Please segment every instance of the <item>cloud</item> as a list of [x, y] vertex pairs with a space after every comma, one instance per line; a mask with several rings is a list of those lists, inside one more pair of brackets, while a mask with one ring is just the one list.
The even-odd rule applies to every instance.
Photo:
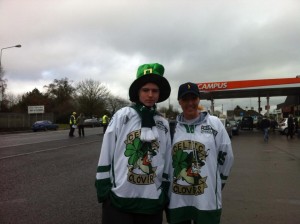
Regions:
[[5, 77], [8, 81], [8, 92], [19, 93], [30, 91], [35, 87], [40, 90], [55, 79], [68, 78], [76, 82], [91, 78], [106, 84], [114, 94], [128, 98], [128, 89], [135, 76], [137, 67], [141, 64], [151, 62], [158, 62], [164, 65], [166, 69], [165, 76], [169, 79], [172, 89], [171, 99], [162, 105], [177, 104], [177, 87], [187, 81], [199, 82], [294, 77], [299, 74], [300, 66], [299, 62], [300, 56], [299, 50], [300, 18], [298, 11], [300, 2], [292, 0], [238, 1], [231, 0], [223, 1], [193, 0], [189, 1], [177, 0], [153, 1], [143, 0], [114, 1], [82, 0], [29, 0], [25, 1], [15, 0], [1, 0], [0, 5], [0, 23], [1, 31], [0, 44], [1, 48], [22, 43], [22, 48], [3, 50], [2, 64], [6, 72]]

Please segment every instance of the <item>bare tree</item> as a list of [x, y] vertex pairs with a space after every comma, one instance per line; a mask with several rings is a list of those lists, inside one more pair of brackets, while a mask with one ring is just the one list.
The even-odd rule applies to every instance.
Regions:
[[90, 79], [85, 80], [78, 83], [76, 88], [77, 90], [77, 101], [79, 105], [78, 106], [79, 110], [89, 116], [98, 115], [102, 114], [105, 110], [105, 103], [108, 98], [110, 94], [109, 90], [104, 86], [101, 82]]
[[46, 87], [46, 92], [45, 96], [49, 97], [52, 101], [53, 105], [53, 110], [51, 110], [55, 113], [57, 120], [57, 122], [64, 122], [68, 121], [70, 113], [74, 110], [75, 110], [75, 100], [74, 102], [75, 89], [72, 85], [72, 81], [69, 81], [67, 77], [62, 79], [54, 79], [54, 82], [44, 86], [45, 89]]
[[5, 101], [5, 92], [7, 85], [7, 80], [4, 79], [4, 76], [5, 72], [3, 68], [3, 67], [0, 66], [0, 111], [3, 111], [4, 108], [2, 108], [3, 106], [3, 101]]
[[42, 93], [36, 88], [31, 91], [24, 94], [18, 99], [15, 99], [13, 100], [18, 102], [13, 105], [12, 106], [12, 110], [15, 112], [27, 112], [28, 108], [28, 106], [40, 105], [44, 105], [45, 107], [45, 111], [48, 112], [52, 112], [52, 103], [48, 96]]
[[52, 83], [43, 87], [47, 89], [46, 93], [49, 97], [50, 98], [55, 99], [53, 100], [57, 103], [66, 103], [66, 101], [68, 101], [72, 99], [75, 92], [75, 88], [72, 85], [72, 81], [69, 81], [68, 78], [64, 78], [59, 80], [58, 79], [54, 79], [53, 83]]
[[107, 107], [106, 109], [111, 115], [111, 116], [118, 110], [126, 106], [130, 105], [130, 101], [127, 100], [120, 97], [116, 97], [112, 95], [109, 95], [109, 96], [106, 101], [107, 103], [106, 102]]
[[12, 106], [16, 105], [20, 100], [21, 102], [22, 96], [21, 94], [16, 95], [12, 93], [8, 92], [6, 95], [6, 98], [8, 102], [8, 108], [9, 110]]

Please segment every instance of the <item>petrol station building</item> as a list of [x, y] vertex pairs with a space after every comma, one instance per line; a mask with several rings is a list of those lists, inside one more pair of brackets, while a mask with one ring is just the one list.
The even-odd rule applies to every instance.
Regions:
[[284, 118], [290, 114], [299, 117], [300, 115], [300, 76], [296, 76], [295, 78], [280, 78], [272, 79], [250, 80], [229, 81], [197, 83], [198, 87], [200, 91], [200, 96], [201, 100], [207, 100], [211, 101], [211, 112], [214, 113], [214, 100], [218, 99], [243, 98], [258, 97], [258, 102], [259, 114], [262, 111], [261, 98], [266, 97], [267, 101], [267, 105], [265, 107], [268, 116], [270, 112], [270, 97], [281, 96], [285, 96], [287, 97], [285, 102], [281, 104], [277, 105], [277, 110], [280, 110]]

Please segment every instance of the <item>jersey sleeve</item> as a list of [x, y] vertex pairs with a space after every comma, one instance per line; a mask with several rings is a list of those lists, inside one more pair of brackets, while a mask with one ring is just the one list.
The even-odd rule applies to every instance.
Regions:
[[96, 176], [95, 185], [97, 192], [98, 203], [102, 203], [105, 199], [109, 198], [108, 197], [111, 189], [113, 185], [112, 168], [113, 158], [115, 150], [117, 137], [119, 118], [118, 113], [116, 113], [111, 120], [105, 133], [103, 139], [97, 170]]
[[234, 161], [234, 157], [232, 148], [231, 141], [224, 126], [220, 121], [218, 126], [220, 127], [218, 137], [216, 138], [218, 150], [218, 158], [217, 156], [218, 163], [218, 167], [223, 188], [228, 178]]

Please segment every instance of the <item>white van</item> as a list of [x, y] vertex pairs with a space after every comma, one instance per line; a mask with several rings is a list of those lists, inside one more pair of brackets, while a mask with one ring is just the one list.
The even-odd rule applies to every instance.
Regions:
[[280, 121], [278, 127], [279, 132], [282, 134], [283, 134], [287, 135], [288, 131], [288, 126], [287, 121], [288, 119], [286, 118], [282, 118], [284, 119]]
[[219, 118], [222, 123], [224, 126], [230, 138], [232, 138], [233, 134], [232, 127], [229, 121], [230, 120], [228, 120], [225, 118]]

